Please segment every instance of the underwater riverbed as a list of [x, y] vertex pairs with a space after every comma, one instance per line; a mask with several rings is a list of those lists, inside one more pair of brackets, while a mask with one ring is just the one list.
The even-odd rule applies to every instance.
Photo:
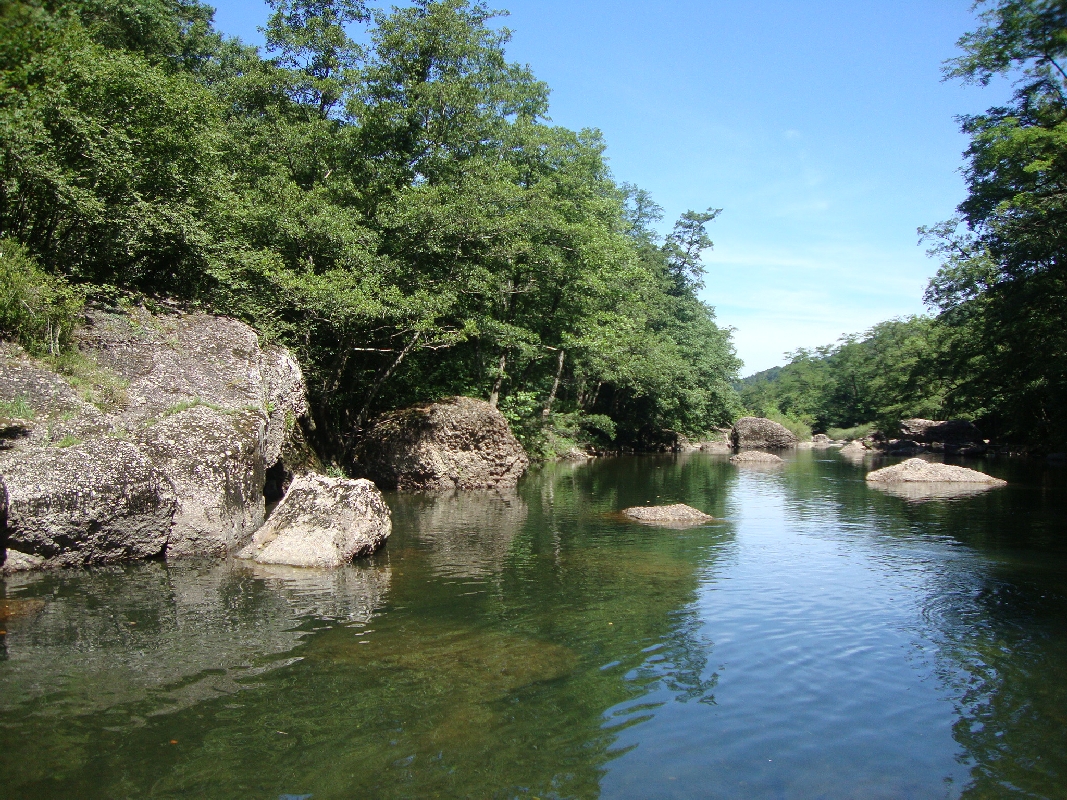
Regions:
[[[221, 563], [148, 564], [0, 578], [0, 797], [7, 798], [741, 798], [1067, 797], [1067, 468], [995, 460], [970, 464], [1009, 480], [1009, 486], [967, 496], [896, 494], [865, 485], [866, 468], [829, 451], [800, 451], [776, 468], [740, 468], [715, 454], [631, 457], [546, 467], [525, 478], [514, 495], [389, 496], [395, 530], [386, 548], [368, 561], [330, 573]], [[616, 513], [631, 504], [686, 502], [722, 520], [682, 530], [636, 525]]]

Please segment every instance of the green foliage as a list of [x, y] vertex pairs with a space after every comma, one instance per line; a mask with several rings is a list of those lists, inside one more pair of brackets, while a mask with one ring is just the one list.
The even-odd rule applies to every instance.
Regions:
[[773, 409], [764, 414], [765, 418], [778, 423], [782, 425], [795, 434], [800, 441], [810, 441], [812, 437], [812, 429], [809, 423], [801, 419], [778, 412]]
[[946, 347], [943, 326], [929, 317], [910, 317], [881, 323], [860, 336], [845, 337], [837, 345], [797, 351], [786, 366], [746, 379], [740, 386], [741, 399], [752, 412], [773, 419], [778, 414], [818, 431], [856, 426], [872, 420], [881, 431], [892, 432], [901, 419], [916, 417], [940, 418], [944, 411], [944, 394], [948, 388], [938, 369]]
[[920, 232], [934, 242], [931, 252], [943, 261], [927, 292], [927, 301], [938, 309], [946, 343], [939, 367], [947, 383], [945, 402], [950, 409], [975, 415], [990, 434], [1057, 447], [1067, 444], [1067, 274], [1067, 40], [1067, 21], [1062, 4], [1045, 0], [999, 0], [983, 3], [982, 27], [959, 40], [964, 54], [948, 64], [946, 75], [986, 85], [998, 73], [1016, 78], [1012, 102], [963, 119], [963, 131], [971, 136], [967, 166], [968, 198], [958, 207], [961, 217]]
[[7, 238], [0, 238], [0, 335], [19, 342], [29, 353], [40, 356], [58, 356], [68, 349], [73, 331], [84, 302], [83, 294], [60, 278], [51, 276], [43, 272], [20, 243]]
[[60, 448], [66, 448], [80, 444], [84, 441], [70, 434], [66, 434], [59, 440], [53, 443], [53, 446]]
[[273, 0], [266, 25], [267, 57], [212, 30], [210, 9], [194, 0], [84, 0], [58, 5], [39, 0], [14, 0], [0, 8], [0, 226], [32, 253], [47, 273], [106, 292], [155, 294], [242, 318], [297, 352], [309, 381], [318, 447], [343, 464], [370, 417], [383, 410], [454, 393], [490, 397], [523, 409], [532, 436], [584, 442], [584, 420], [609, 418], [598, 435], [635, 443], [652, 430], [701, 431], [727, 422], [739, 407], [731, 384], [739, 367], [729, 336], [696, 294], [702, 283], [701, 253], [712, 245], [705, 228], [718, 212], [686, 212], [663, 242], [650, 227], [660, 213], [645, 192], [615, 184], [604, 160], [605, 145], [597, 131], [572, 131], [547, 123], [548, 87], [504, 54], [510, 33], [484, 4], [467, 0], [419, 0], [387, 10], [355, 0]]
[[867, 423], [847, 428], [840, 428], [832, 427], [827, 429], [826, 433], [831, 439], [838, 440], [853, 440], [865, 438], [873, 433], [877, 429], [873, 423]]

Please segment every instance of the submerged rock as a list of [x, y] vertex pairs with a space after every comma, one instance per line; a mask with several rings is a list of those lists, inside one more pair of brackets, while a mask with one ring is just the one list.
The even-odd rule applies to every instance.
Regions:
[[622, 513], [626, 516], [640, 522], [654, 524], [658, 523], [679, 524], [697, 524], [713, 520], [713, 517], [685, 504], [672, 504], [670, 505], [633, 507], [625, 509]]
[[275, 564], [306, 567], [336, 567], [372, 553], [383, 545], [391, 532], [390, 511], [377, 487], [369, 481], [334, 478], [318, 475], [305, 475], [295, 478], [287, 493], [261, 528], [253, 535], [251, 543], [238, 553], [238, 557], [264, 564]]
[[912, 458], [904, 462], [869, 473], [866, 477], [867, 481], [873, 483], [942, 483], [984, 484], [991, 486], [1007, 485], [1005, 481], [975, 470], [957, 466], [930, 462], [917, 458]]
[[795, 447], [798, 443], [798, 437], [782, 425], [765, 418], [753, 417], [742, 417], [735, 424], [731, 432], [731, 441], [734, 447], [741, 448], [760, 448], [781, 449]]
[[511, 432], [504, 416], [487, 402], [467, 397], [453, 397], [436, 403], [420, 405], [383, 415], [372, 425], [359, 449], [358, 458], [362, 471], [383, 488], [406, 490], [492, 489], [514, 487], [529, 465], [529, 460], [521, 445]]
[[750, 463], [767, 464], [779, 464], [784, 463], [782, 458], [773, 454], [756, 450], [744, 451], [730, 458], [731, 463], [740, 464]]
[[847, 456], [863, 456], [867, 454], [868, 449], [861, 440], [852, 440], [843, 446], [840, 451], [841, 454]]

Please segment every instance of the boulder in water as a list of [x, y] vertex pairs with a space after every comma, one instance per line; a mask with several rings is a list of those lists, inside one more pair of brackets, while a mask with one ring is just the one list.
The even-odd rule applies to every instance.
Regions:
[[637, 521], [650, 524], [680, 524], [684, 525], [697, 524], [713, 520], [713, 517], [685, 504], [669, 504], [671, 505], [633, 507], [625, 509], [622, 513], [626, 516]]
[[798, 443], [798, 437], [782, 425], [768, 419], [756, 417], [742, 417], [735, 424], [730, 435], [733, 446], [739, 448], [758, 448], [781, 449], [795, 447]]
[[504, 416], [487, 402], [467, 397], [453, 397], [435, 403], [424, 404], [385, 414], [372, 425], [359, 448], [358, 461], [362, 472], [383, 488], [405, 490], [493, 489], [514, 487], [529, 465], [529, 460], [521, 445], [511, 432]]
[[250, 543], [238, 553], [238, 557], [264, 564], [275, 564], [304, 567], [336, 567], [372, 553], [384, 544], [391, 531], [390, 511], [377, 487], [368, 480], [352, 480], [308, 474], [296, 477], [285, 495], [262, 527], [254, 534]]
[[873, 483], [964, 483], [997, 486], [1006, 485], [1005, 481], [975, 470], [957, 466], [931, 462], [918, 458], [912, 458], [904, 462], [869, 473], [866, 477], [867, 481]]
[[783, 459], [776, 455], [758, 450], [751, 450], [749, 451], [744, 451], [730, 458], [731, 463], [740, 464], [744, 464], [748, 463], [755, 464], [779, 464], [783, 463]]

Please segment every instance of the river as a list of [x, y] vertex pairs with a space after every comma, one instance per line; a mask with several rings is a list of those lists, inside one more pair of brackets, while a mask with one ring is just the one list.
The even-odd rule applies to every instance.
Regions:
[[[866, 486], [863, 466], [829, 451], [799, 451], [775, 468], [738, 467], [711, 453], [616, 458], [537, 469], [511, 495], [389, 496], [395, 530], [385, 550], [363, 563], [330, 572], [212, 563], [149, 564], [14, 576], [0, 580], [0, 795], [7, 798], [789, 798], [1067, 797], [1067, 469], [1018, 460], [969, 463], [1008, 480], [1009, 486], [964, 496], [897, 494]], [[686, 502], [719, 519], [690, 529], [646, 527], [616, 513], [631, 504]]]

